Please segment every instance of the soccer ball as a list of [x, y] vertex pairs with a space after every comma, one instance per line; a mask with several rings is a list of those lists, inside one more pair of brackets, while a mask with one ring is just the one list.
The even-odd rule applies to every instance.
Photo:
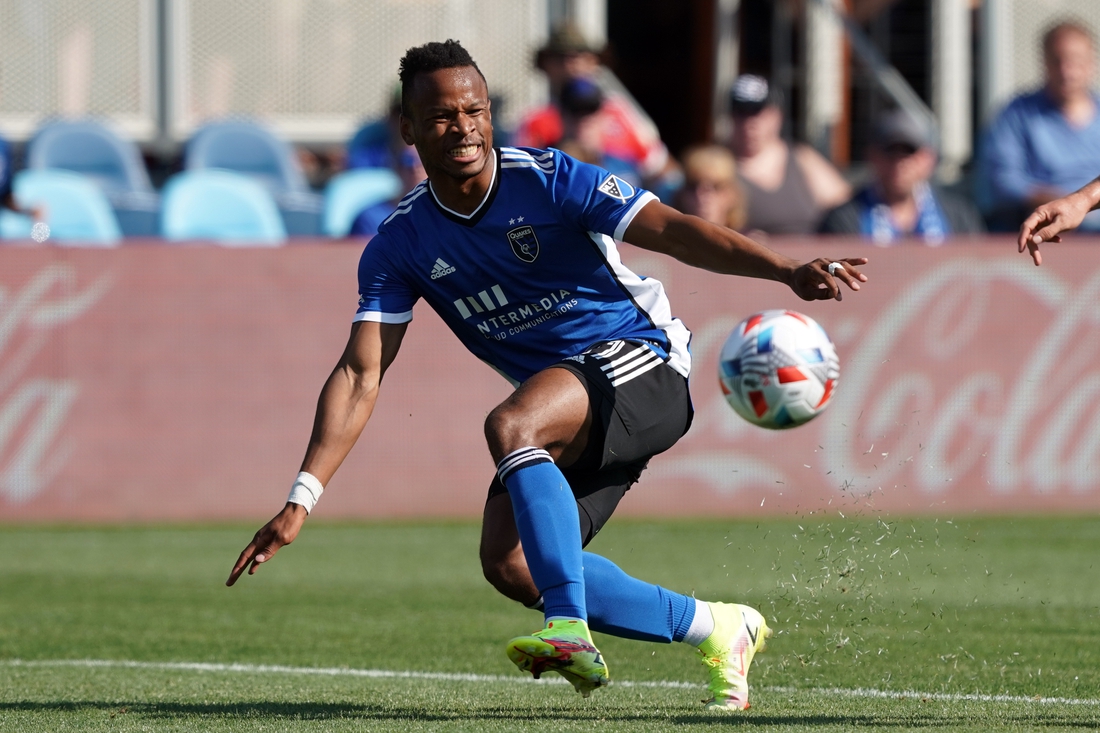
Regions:
[[750, 316], [735, 327], [723, 346], [719, 364], [720, 385], [728, 403], [742, 417], [753, 424], [770, 429], [787, 429], [806, 423], [822, 412], [832, 398], [839, 374], [839, 361], [833, 344], [822, 327], [806, 315], [791, 310], [768, 310]]

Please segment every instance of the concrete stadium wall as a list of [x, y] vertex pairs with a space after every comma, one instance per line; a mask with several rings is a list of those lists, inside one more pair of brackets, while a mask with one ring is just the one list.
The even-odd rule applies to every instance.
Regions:
[[[622, 515], [752, 515], [829, 510], [905, 513], [1095, 512], [1100, 509], [1100, 244], [1080, 238], [1049, 250], [1045, 266], [1035, 269], [1007, 238], [974, 245], [882, 249], [843, 241], [774, 241], [773, 247], [805, 259], [820, 254], [870, 257], [868, 285], [840, 302], [802, 303], [780, 285], [698, 272], [662, 257], [627, 248], [624, 258], [635, 270], [665, 281], [676, 313], [693, 330], [695, 425], [679, 445], [657, 459], [620, 506]], [[113, 250], [0, 247], [0, 522], [266, 519], [282, 505], [309, 436], [316, 395], [342, 349], [356, 305], [357, 245], [321, 243], [269, 250], [132, 244]], [[462, 348], [422, 303], [397, 361], [386, 379], [375, 416], [314, 513], [319, 517], [478, 516], [493, 469], [480, 434], [483, 417], [511, 388]], [[772, 433], [744, 424], [724, 403], [715, 376], [717, 352], [732, 325], [753, 311], [775, 307], [799, 309], [817, 319], [836, 341], [842, 362], [838, 394], [824, 416], [794, 431]]]

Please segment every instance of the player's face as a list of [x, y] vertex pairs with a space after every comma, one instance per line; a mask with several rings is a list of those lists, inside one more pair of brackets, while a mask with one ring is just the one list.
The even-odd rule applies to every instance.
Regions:
[[485, 173], [492, 146], [492, 129], [488, 86], [474, 67], [458, 67], [419, 74], [414, 78], [409, 100], [409, 116], [401, 117], [401, 133], [406, 143], [415, 145], [428, 176], [444, 175], [462, 182]]

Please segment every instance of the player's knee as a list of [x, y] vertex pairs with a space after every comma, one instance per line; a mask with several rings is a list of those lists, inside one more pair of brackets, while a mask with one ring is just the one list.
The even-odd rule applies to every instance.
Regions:
[[499, 460], [513, 450], [532, 444], [532, 437], [528, 435], [530, 427], [530, 420], [525, 418], [518, 410], [512, 409], [507, 403], [497, 406], [486, 418], [484, 426], [486, 440], [495, 460]]

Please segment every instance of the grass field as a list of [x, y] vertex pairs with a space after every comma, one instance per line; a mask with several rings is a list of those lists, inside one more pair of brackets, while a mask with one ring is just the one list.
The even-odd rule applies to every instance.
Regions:
[[755, 730], [1100, 730], [1100, 519], [895, 520], [831, 515], [800, 520], [680, 522], [613, 522], [591, 546], [639, 576], [706, 598], [749, 602], [762, 610], [778, 633], [752, 667], [753, 708], [745, 713], [718, 716], [702, 712], [703, 671], [691, 649], [597, 637], [616, 684], [585, 701], [563, 684], [525, 682], [501, 653], [506, 639], [539, 626], [539, 616], [497, 596], [481, 578], [476, 559], [478, 528], [472, 524], [309, 525], [296, 544], [232, 590], [222, 586], [230, 565], [256, 527], [31, 528], [0, 526], [0, 731], [339, 731], [350, 730], [453, 731], [641, 731], [745, 728]]

